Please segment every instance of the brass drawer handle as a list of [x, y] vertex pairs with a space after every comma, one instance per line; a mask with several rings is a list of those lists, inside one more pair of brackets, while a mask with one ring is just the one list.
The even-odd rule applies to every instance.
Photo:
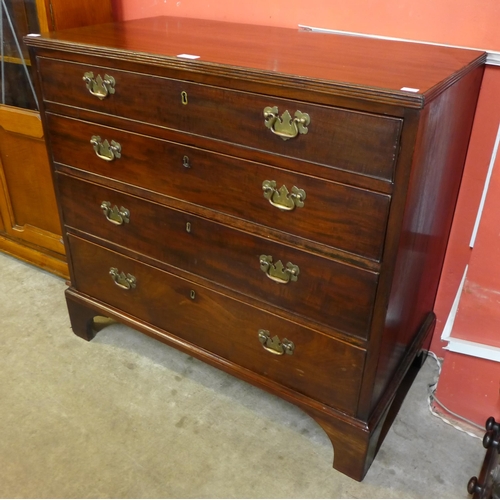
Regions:
[[310, 124], [310, 116], [306, 113], [296, 111], [293, 119], [287, 109], [280, 118], [279, 115], [278, 106], [266, 107], [263, 112], [265, 120], [265, 126], [271, 130], [276, 135], [280, 137], [284, 140], [288, 140], [293, 138], [299, 134], [307, 134], [308, 130], [307, 126]]
[[111, 208], [111, 203], [108, 201], [103, 201], [100, 206], [107, 220], [112, 223], [116, 225], [122, 225], [125, 223], [129, 223], [130, 217], [130, 211], [123, 207], [118, 208], [116, 205]]
[[95, 135], [91, 137], [90, 142], [92, 145], [97, 156], [101, 159], [108, 161], [112, 161], [116, 158], [121, 158], [121, 145], [117, 142], [113, 140], [109, 144], [108, 140], [101, 141], [101, 137]]
[[124, 271], [120, 273], [117, 268], [112, 267], [109, 272], [115, 284], [119, 287], [123, 289], [128, 290], [132, 289], [136, 287], [136, 279], [133, 275], [129, 274], [125, 275]]
[[92, 95], [97, 97], [101, 100], [108, 96], [110, 94], [115, 94], [115, 79], [109, 75], [105, 74], [104, 79], [99, 74], [95, 79], [93, 72], [85, 72], [82, 80], [86, 83], [87, 88]]
[[285, 285], [291, 281], [297, 281], [300, 270], [298, 266], [288, 262], [285, 268], [280, 260], [273, 264], [273, 257], [269, 255], [261, 255], [259, 259], [260, 263], [260, 268], [271, 280]]
[[269, 352], [275, 355], [285, 355], [283, 354], [291, 355], [293, 354], [295, 347], [294, 343], [285, 338], [282, 342], [276, 334], [272, 339], [269, 331], [261, 329], [258, 332], [258, 337], [264, 349]]
[[293, 186], [290, 193], [284, 184], [280, 189], [276, 189], [277, 184], [276, 181], [265, 180], [262, 184], [264, 198], [268, 200], [271, 205], [283, 211], [291, 211], [295, 209], [304, 207], [304, 201], [306, 198], [306, 194], [304, 190]]

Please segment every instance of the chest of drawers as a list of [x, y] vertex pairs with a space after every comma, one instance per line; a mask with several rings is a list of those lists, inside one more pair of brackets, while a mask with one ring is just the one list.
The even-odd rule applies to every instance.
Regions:
[[484, 54], [480, 52], [245, 25], [164, 17], [69, 30], [26, 38], [36, 70], [43, 117], [72, 279], [66, 295], [73, 331], [89, 341], [93, 336], [92, 320], [97, 314], [112, 317], [298, 405], [322, 426], [334, 446], [334, 468], [361, 481], [373, 459], [390, 419], [388, 415], [411, 365], [425, 347], [435, 326], [433, 307], [483, 72]]

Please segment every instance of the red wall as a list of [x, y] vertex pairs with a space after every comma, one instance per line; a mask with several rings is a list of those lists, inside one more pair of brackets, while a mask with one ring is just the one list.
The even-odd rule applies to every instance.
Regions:
[[[438, 385], [436, 396], [441, 403], [455, 413], [479, 425], [484, 429], [484, 424], [489, 416], [493, 416], [499, 422], [500, 412], [499, 408], [500, 398], [499, 393], [500, 363], [479, 358], [447, 351]], [[437, 412], [446, 415], [446, 411], [436, 407]], [[483, 435], [480, 431], [477, 435]]]
[[303, 24], [326, 28], [466, 46], [495, 50], [500, 50], [500, 31], [498, 25], [500, 17], [500, 2], [496, 0], [409, 0], [347, 0], [254, 0], [250, 2], [230, 0], [113, 0], [117, 19], [131, 19], [164, 15], [221, 20], [275, 26], [292, 27]]

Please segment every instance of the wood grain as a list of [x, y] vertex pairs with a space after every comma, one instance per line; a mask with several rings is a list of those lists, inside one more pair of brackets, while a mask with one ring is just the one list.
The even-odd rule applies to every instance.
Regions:
[[[327, 404], [352, 413], [355, 407], [364, 357], [364, 351], [303, 328], [282, 318], [268, 314], [184, 280], [75, 237], [69, 236], [74, 284], [79, 291], [93, 297], [197, 345], [201, 348], [288, 387]], [[296, 344], [293, 355], [276, 356], [262, 349], [257, 333], [259, 329], [265, 329], [282, 339], [287, 338]], [[137, 277], [137, 287], [128, 291], [117, 287], [109, 275], [110, 266]]]
[[[139, 74], [91, 65], [78, 65], [45, 58], [40, 58], [39, 63], [45, 100], [139, 121], [144, 121], [144, 95], [155, 104], [148, 109], [147, 122], [159, 126], [233, 143], [283, 156], [321, 164], [333, 168], [350, 171], [377, 178], [392, 180], [401, 126], [400, 119], [313, 105], [304, 102], [284, 100], [277, 97], [254, 94], [144, 74]], [[265, 107], [278, 107], [280, 117], [286, 110], [293, 116], [297, 110], [307, 114], [312, 118], [306, 135], [300, 134], [292, 140], [285, 141], [275, 135], [266, 127], [263, 114]], [[116, 80], [115, 93], [101, 100], [91, 95], [81, 78], [88, 71], [103, 78], [107, 73]], [[56, 83], [62, 73], [70, 84], [62, 87]], [[182, 104], [181, 92], [187, 92], [188, 104]], [[168, 103], [168, 112], [162, 107], [161, 103]], [[330, 144], [328, 148], [321, 147], [326, 143]]]
[[111, 22], [113, 19], [112, 8], [112, 4], [110, 0], [80, 0], [77, 2], [69, 2], [66, 0], [38, 0], [39, 3], [44, 2], [48, 30], [52, 31], [91, 25]]
[[[110, 241], [116, 245], [155, 259], [169, 266], [181, 269], [234, 290], [285, 310], [282, 314], [290, 313], [312, 319], [323, 326], [363, 338], [367, 337], [370, 330], [372, 311], [378, 274], [326, 259], [224, 226], [190, 214], [173, 210], [118, 192], [109, 190], [62, 175], [58, 175], [60, 198], [63, 209], [63, 220], [67, 226]], [[272, 255], [274, 264], [281, 260], [284, 266], [289, 262], [299, 267], [300, 271], [296, 281], [278, 284], [270, 279], [260, 268], [260, 255]], [[107, 222], [99, 205], [106, 200], [119, 207], [124, 206], [130, 211], [130, 222], [119, 226]], [[151, 224], [143, 224], [148, 219]], [[189, 233], [185, 228], [189, 223]], [[167, 244], [158, 245], [159, 241]]]
[[[94, 46], [95, 54], [123, 60], [142, 60], [157, 64], [166, 60], [170, 65], [194, 72], [219, 72], [222, 65], [226, 75], [242, 78], [244, 73], [269, 82], [281, 76], [285, 79], [307, 87], [308, 82], [320, 88], [333, 88], [340, 93], [415, 107], [421, 107], [425, 101], [436, 96], [460, 77], [461, 73], [485, 62], [485, 53], [437, 46], [314, 33], [284, 28], [277, 28], [182, 18], [160, 17], [112, 24], [101, 30], [91, 27], [48, 34], [45, 38], [35, 39], [32, 44], [42, 47], [47, 45], [53, 48], [88, 53], [90, 40]], [[189, 60], [177, 57], [180, 53], [200, 56], [200, 60]], [[401, 91], [403, 87], [418, 89], [417, 93]], [[130, 43], [133, 39], [134, 50], [130, 52]]]
[[[381, 259], [385, 235], [385, 228], [390, 202], [390, 196], [338, 183], [328, 182], [309, 175], [296, 174], [270, 166], [181, 144], [158, 140], [91, 123], [83, 122], [47, 114], [54, 161], [105, 177], [110, 177], [110, 168], [116, 180], [196, 205], [207, 207], [213, 210], [308, 239], [377, 261]], [[273, 206], [264, 198], [262, 185], [265, 180], [274, 180], [278, 189], [285, 185], [290, 192], [295, 185], [306, 192], [304, 207], [288, 211], [283, 211]], [[110, 163], [97, 158], [89, 139], [97, 134], [103, 140], [116, 140], [122, 147], [121, 157]], [[188, 158], [189, 168], [184, 167], [184, 157]], [[168, 198], [163, 203], [172, 203]], [[136, 175], [139, 167], [141, 175]]]
[[[437, 322], [432, 310], [464, 163], [485, 57], [479, 52], [187, 19], [160, 18], [65, 31], [29, 40], [46, 110], [44, 118], [69, 251], [72, 284], [66, 294], [74, 332], [90, 340], [93, 315], [108, 315], [299, 405], [324, 428], [335, 449], [334, 467], [357, 480], [363, 479], [409, 386], [405, 382]], [[312, 117], [308, 132], [283, 142], [264, 125], [263, 107], [275, 105], [282, 110], [307, 112]], [[275, 209], [262, 195], [264, 179], [306, 190], [305, 205], [290, 212]], [[261, 254], [300, 266], [299, 278], [284, 285], [272, 282], [260, 268]], [[81, 77], [86, 71], [114, 75], [116, 92], [100, 100], [89, 94]], [[295, 343], [294, 355], [276, 356], [262, 349], [256, 333], [261, 328]], [[92, 135], [121, 143], [122, 155], [110, 162], [97, 158], [89, 141]], [[99, 207], [103, 201], [130, 209], [130, 223], [111, 227]], [[137, 277], [136, 288], [120, 290], [109, 275], [110, 266]], [[184, 52], [201, 56], [194, 61], [177, 56]], [[181, 93], [187, 92], [187, 103], [182, 104]]]

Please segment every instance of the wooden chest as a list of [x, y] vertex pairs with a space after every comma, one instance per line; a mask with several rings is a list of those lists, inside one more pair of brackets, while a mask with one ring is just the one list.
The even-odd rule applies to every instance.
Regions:
[[361, 481], [375, 455], [391, 408], [407, 371], [424, 348], [435, 324], [433, 308], [483, 71], [484, 56], [482, 52], [314, 33], [305, 31], [163, 17], [70, 30], [26, 38], [38, 76], [38, 89], [71, 272], [71, 284], [66, 293], [73, 331], [89, 341], [93, 336], [92, 320], [105, 314], [297, 404], [322, 426], [334, 445], [334, 468]]

